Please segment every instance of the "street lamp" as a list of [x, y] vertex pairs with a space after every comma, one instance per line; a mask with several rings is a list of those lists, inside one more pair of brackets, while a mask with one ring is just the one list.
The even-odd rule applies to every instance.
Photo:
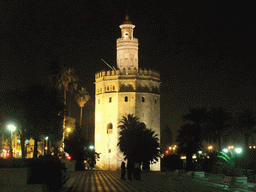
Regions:
[[242, 148], [235, 148], [235, 152], [239, 154], [242, 152]]
[[224, 147], [223, 152], [228, 153], [229, 150], [226, 148], [225, 149]]
[[7, 127], [11, 132], [11, 139], [10, 152], [10, 156], [13, 157], [12, 144], [12, 132], [16, 130], [16, 127], [13, 125], [8, 125]]
[[92, 146], [89, 146], [89, 149], [92, 150], [94, 149], [94, 146], [90, 145]]
[[[49, 148], [49, 144], [48, 143], [48, 147], [47, 149], [47, 144], [48, 136], [45, 137], [44, 147], [44, 155], [46, 155], [46, 151], [45, 150], [47, 150]], [[47, 153], [48, 155], [48, 150]]]
[[211, 145], [208, 146], [209, 153], [211, 153], [213, 148], [213, 146]]

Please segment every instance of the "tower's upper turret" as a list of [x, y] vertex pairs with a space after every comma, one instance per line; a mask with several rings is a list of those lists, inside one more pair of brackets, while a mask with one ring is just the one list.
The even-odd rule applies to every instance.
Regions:
[[122, 23], [123, 24], [119, 26], [121, 29], [122, 34], [122, 38], [128, 38], [126, 39], [130, 38], [129, 39], [133, 38], [133, 28], [136, 26], [132, 24], [130, 20], [129, 22], [129, 16], [126, 16], [126, 20]]
[[127, 16], [126, 15], [126, 20], [119, 26], [121, 29], [121, 38], [118, 38], [117, 41], [117, 66], [121, 71], [125, 68], [127, 71], [129, 68], [134, 69], [134, 68], [138, 69], [138, 39], [133, 37], [133, 29], [136, 27], [129, 21], [129, 17]]

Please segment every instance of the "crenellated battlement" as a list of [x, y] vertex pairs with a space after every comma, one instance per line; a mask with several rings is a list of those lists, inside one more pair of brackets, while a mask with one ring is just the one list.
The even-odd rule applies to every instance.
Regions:
[[141, 69], [137, 70], [136, 68], [132, 69], [128, 68], [130, 69], [125, 70], [127, 69], [118, 70], [120, 69], [114, 70], [102, 71], [95, 74], [95, 79], [101, 78], [107, 76], [138, 76], [149, 77], [160, 78], [160, 73], [159, 73], [155, 71], [145, 69]]
[[118, 38], [116, 41], [117, 45], [119, 43], [123, 43], [125, 40], [125, 42], [129, 42], [129, 41], [138, 43], [138, 39], [136, 38]]

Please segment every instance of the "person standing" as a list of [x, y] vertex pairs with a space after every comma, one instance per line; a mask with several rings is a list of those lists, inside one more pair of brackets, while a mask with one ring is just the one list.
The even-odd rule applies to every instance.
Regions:
[[135, 176], [136, 181], [137, 180], [141, 180], [140, 167], [140, 163], [139, 162], [135, 162], [134, 168]]
[[121, 166], [121, 172], [122, 170], [121, 175], [121, 180], [125, 180], [125, 176], [126, 170], [125, 172], [126, 166], [125, 168], [125, 163], [123, 160]]
[[132, 174], [134, 170], [134, 163], [130, 160], [128, 160], [127, 166], [128, 176], [128, 180], [132, 180]]

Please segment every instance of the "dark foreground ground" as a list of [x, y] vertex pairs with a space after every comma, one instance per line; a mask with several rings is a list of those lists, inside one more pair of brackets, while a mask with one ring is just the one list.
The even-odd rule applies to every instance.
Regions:
[[198, 179], [193, 179], [175, 176], [170, 172], [141, 172], [141, 181], [132, 180], [132, 181], [127, 180], [127, 174], [126, 176], [126, 180], [120, 180], [121, 173], [118, 171], [109, 171], [95, 170], [93, 171], [80, 171], [70, 172], [70, 178], [62, 187], [58, 192], [70, 192], [99, 191], [97, 192], [106, 191], [156, 191], [185, 192], [193, 192], [212, 191], [216, 192], [223, 191], [248, 191], [248, 190], [236, 188], [229, 189], [228, 187], [224, 188], [223, 185], [217, 184], [213, 182], [206, 182], [202, 180]]

